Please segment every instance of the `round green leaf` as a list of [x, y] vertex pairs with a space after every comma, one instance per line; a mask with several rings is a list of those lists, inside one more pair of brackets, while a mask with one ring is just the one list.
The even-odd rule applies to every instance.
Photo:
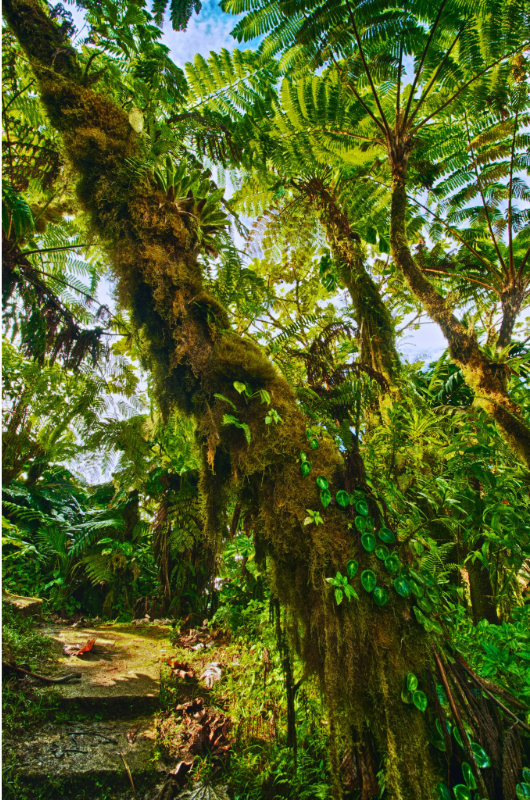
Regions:
[[386, 527], [382, 527], [378, 534], [378, 535], [382, 542], [386, 544], [394, 544], [395, 540], [394, 534]]
[[479, 768], [486, 768], [491, 766], [491, 762], [489, 757], [482, 747], [477, 743], [471, 742], [471, 749], [475, 757], [475, 759]]
[[336, 495], [336, 499], [338, 504], [342, 507], [347, 507], [350, 501], [349, 496], [347, 492], [343, 490], [339, 490]]
[[452, 800], [449, 788], [445, 784], [440, 782], [436, 786], [436, 792], [438, 800]]
[[354, 560], [349, 560], [346, 565], [346, 569], [347, 575], [350, 579], [354, 578], [358, 570], [358, 564], [359, 563]]
[[312, 449], [318, 449], [319, 446], [318, 441], [316, 438], [312, 438], [310, 442], [310, 445]]
[[394, 580], [394, 587], [397, 593], [406, 598], [410, 598], [410, 583], [408, 579], [404, 574]]
[[379, 606], [383, 606], [387, 603], [388, 599], [388, 592], [384, 587], [376, 586], [373, 593], [373, 598], [375, 603]]
[[378, 545], [375, 549], [375, 553], [376, 557], [384, 561], [388, 558], [390, 554], [388, 548], [384, 545]]
[[366, 532], [367, 525], [366, 522], [366, 518], [361, 516], [356, 516], [354, 520], [355, 525], [357, 529], [358, 530], [362, 533]]
[[530, 784], [524, 782], [516, 785], [516, 793], [518, 800], [527, 800], [527, 798], [530, 798]]
[[369, 508], [367, 502], [363, 499], [359, 499], [355, 504], [356, 512], [362, 516], [369, 516]]
[[317, 486], [322, 490], [330, 488], [329, 487], [328, 480], [323, 476], [318, 476], [316, 479]]
[[462, 770], [465, 782], [469, 788], [473, 790], [477, 788], [477, 784], [471, 767], [468, 762], [463, 762], [461, 766], [462, 766]]
[[453, 787], [453, 790], [456, 800], [472, 800], [472, 796], [471, 792], [467, 786], [461, 784]]
[[413, 691], [413, 703], [421, 712], [425, 712], [428, 703], [427, 698], [424, 692], [420, 690]]
[[366, 551], [371, 553], [376, 547], [377, 543], [375, 537], [370, 533], [364, 533], [361, 538], [361, 542], [363, 546]]
[[416, 691], [418, 687], [418, 680], [416, 676], [412, 673], [407, 674], [407, 689], [412, 692]]
[[396, 553], [392, 553], [384, 562], [385, 567], [390, 574], [394, 574], [399, 571], [401, 564], [399, 558]]
[[375, 531], [375, 527], [373, 519], [370, 517], [365, 517], [366, 523], [366, 530], [372, 533]]
[[301, 465], [301, 470], [302, 474], [304, 477], [308, 475], [310, 473], [311, 469], [311, 464], [307, 461], [303, 461]]
[[306, 461], [307, 460], [307, 456], [305, 452], [301, 450], [300, 455], [302, 461]]
[[375, 588], [377, 584], [377, 578], [375, 574], [372, 570], [364, 570], [361, 575], [361, 583], [364, 589], [368, 592], [372, 592]]
[[427, 618], [424, 616], [420, 609], [415, 606], [413, 606], [413, 611], [415, 615], [418, 622], [423, 625], [426, 625], [428, 622]]
[[530, 769], [524, 768], [523, 767], [522, 774], [523, 782], [530, 783]]
[[429, 614], [435, 609], [431, 601], [428, 598], [424, 597], [418, 600], [418, 606], [424, 613]]
[[423, 578], [419, 573], [414, 570], [409, 568], [409, 574], [411, 578], [417, 582], [417, 583], [421, 584], [425, 583]]
[[411, 592], [418, 598], [422, 598], [423, 596], [424, 591], [422, 586], [417, 581], [411, 578], [410, 582], [411, 588]]
[[320, 497], [322, 505], [325, 509], [328, 506], [331, 501], [331, 494], [329, 490], [327, 489], [323, 489], [320, 493]]
[[401, 698], [403, 702], [408, 704], [412, 704], [413, 700], [412, 697], [412, 693], [405, 688], [405, 689], [402, 690], [401, 694]]

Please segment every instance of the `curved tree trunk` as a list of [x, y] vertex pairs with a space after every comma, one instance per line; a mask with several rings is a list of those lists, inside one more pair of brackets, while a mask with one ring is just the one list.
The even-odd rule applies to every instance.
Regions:
[[524, 421], [519, 406], [510, 399], [505, 387], [505, 368], [491, 361], [480, 350], [476, 337], [469, 332], [448, 307], [444, 298], [423, 273], [414, 260], [409, 247], [406, 228], [407, 199], [404, 173], [406, 166], [402, 163], [395, 168], [392, 190], [390, 236], [392, 255], [415, 297], [419, 299], [429, 316], [438, 323], [448, 342], [451, 358], [461, 367], [466, 383], [475, 391], [475, 402], [493, 418], [511, 448], [530, 469], [530, 429]]
[[[307, 449], [306, 424], [289, 386], [255, 344], [233, 335], [225, 309], [203, 290], [195, 230], [148, 176], [134, 186], [126, 169], [126, 160], [140, 156], [139, 140], [122, 109], [87, 86], [75, 53], [36, 0], [5, 0], [4, 13], [35, 71], [42, 99], [53, 125], [61, 132], [66, 153], [80, 176], [78, 195], [111, 258], [121, 302], [127, 306], [148, 347], [148, 359], [162, 407], [168, 410], [173, 405], [195, 416], [205, 459], [201, 483], [209, 535], [220, 536], [218, 520], [228, 489], [238, 494], [246, 513], [252, 513], [258, 533], [267, 550], [273, 588], [299, 631], [299, 651], [308, 669], [320, 677], [336, 734], [335, 753], [342, 748], [343, 738], [351, 742], [351, 730], [371, 729], [375, 762], [385, 764], [387, 796], [393, 800], [412, 800], [431, 796], [437, 778], [423, 714], [400, 699], [408, 672], [421, 676], [433, 661], [428, 637], [411, 616], [409, 603], [390, 591], [391, 601], [380, 609], [357, 584], [360, 600], [338, 606], [325, 578], [345, 569], [348, 559], [356, 557], [362, 569], [371, 568], [377, 575], [379, 583], [391, 590], [391, 579], [374, 556], [363, 551], [348, 524], [348, 514], [335, 503], [321, 510], [315, 476], [326, 475], [333, 493], [344, 487], [345, 469], [341, 453], [325, 438], [311, 454], [311, 476], [301, 476], [300, 452]], [[284, 424], [264, 425], [265, 410], [257, 397], [246, 403], [233, 388], [234, 380], [249, 383], [253, 390], [266, 389]], [[324, 525], [304, 525], [308, 508], [323, 511]], [[228, 411], [250, 430], [250, 443], [239, 427], [222, 424]], [[231, 409], [217, 394], [230, 398], [238, 410]], [[339, 776], [334, 777], [335, 795], [340, 796]]]

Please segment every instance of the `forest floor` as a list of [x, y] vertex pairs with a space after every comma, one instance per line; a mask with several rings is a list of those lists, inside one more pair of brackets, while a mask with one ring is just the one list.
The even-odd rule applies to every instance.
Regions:
[[[171, 798], [183, 788], [198, 757], [208, 756], [208, 772], [211, 779], [228, 757], [231, 720], [216, 703], [211, 705], [207, 696], [221, 677], [226, 657], [224, 641], [205, 626], [178, 636], [170, 627], [140, 620], [137, 624], [59, 625], [42, 625], [39, 633], [50, 640], [50, 653], [37, 672], [59, 678], [75, 672], [80, 676], [73, 681], [42, 688], [40, 683], [29, 677], [17, 682], [47, 711], [36, 724], [17, 726], [16, 713], [11, 725], [4, 727], [4, 797], [30, 798], [141, 798]], [[95, 638], [90, 651], [77, 656], [79, 649]]]

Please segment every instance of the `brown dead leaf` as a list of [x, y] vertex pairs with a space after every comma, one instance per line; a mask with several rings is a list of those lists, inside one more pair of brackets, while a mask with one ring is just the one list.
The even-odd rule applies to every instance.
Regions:
[[127, 732], [126, 735], [127, 740], [129, 744], [133, 744], [136, 739], [140, 727], [139, 725], [131, 727]]

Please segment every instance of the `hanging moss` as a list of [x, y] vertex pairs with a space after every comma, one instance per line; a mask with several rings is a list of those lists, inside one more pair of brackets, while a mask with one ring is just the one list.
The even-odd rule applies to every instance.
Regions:
[[[149, 178], [134, 182], [125, 168], [127, 160], [139, 155], [139, 140], [124, 112], [104, 96], [83, 85], [81, 72], [70, 49], [59, 57], [55, 51], [64, 46], [59, 29], [35, 0], [6, 0], [3, 9], [35, 72], [50, 119], [63, 136], [65, 153], [80, 176], [78, 196], [110, 256], [120, 302], [128, 308], [145, 345], [146, 363], [153, 376], [160, 405], [167, 412], [173, 405], [195, 416], [203, 457], [201, 488], [208, 533], [214, 542], [225, 522], [227, 491], [236, 492], [259, 537], [260, 548], [267, 553], [274, 591], [290, 615], [292, 636], [308, 671], [320, 677], [330, 716], [334, 797], [342, 795], [338, 761], [343, 748], [349, 741], [363, 753], [368, 730], [377, 761], [385, 763], [388, 798], [410, 800], [429, 796], [437, 778], [429, 751], [424, 717], [414, 708], [404, 707], [400, 697], [404, 677], [410, 672], [420, 673], [430, 661], [427, 635], [412, 619], [406, 602], [390, 591], [391, 577], [378, 559], [357, 546], [358, 535], [348, 527], [347, 511], [334, 505], [322, 509], [317, 481], [300, 473], [300, 451], [307, 447], [306, 424], [290, 387], [257, 346], [232, 334], [226, 310], [203, 289], [196, 234], [186, 219]], [[355, 558], [363, 569], [372, 569], [393, 600], [379, 609], [368, 594], [338, 607], [324, 578], [346, 568], [346, 561]], [[343, 455], [325, 438], [310, 454], [312, 475], [326, 475], [333, 495], [345, 486]], [[284, 424], [265, 425], [265, 408], [256, 397], [247, 402], [232, 387], [236, 380], [267, 391]], [[223, 424], [229, 406], [215, 394], [231, 399], [240, 425]], [[324, 525], [303, 525], [309, 509], [321, 509]]]

